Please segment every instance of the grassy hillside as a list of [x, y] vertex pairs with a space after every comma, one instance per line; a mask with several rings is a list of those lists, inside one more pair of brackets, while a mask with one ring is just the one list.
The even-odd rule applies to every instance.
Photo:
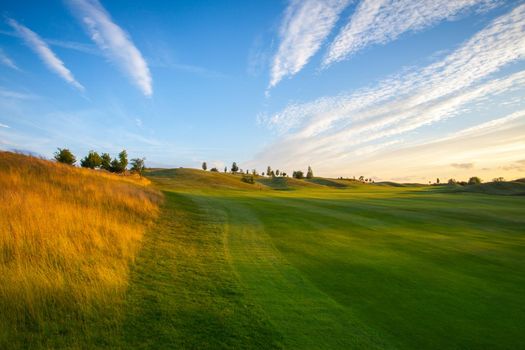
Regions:
[[457, 185], [447, 186], [448, 191], [479, 193], [498, 195], [525, 195], [525, 182], [518, 180], [514, 181], [498, 182], [491, 182], [472, 185], [463, 186]]
[[123, 299], [129, 276], [129, 265], [134, 259], [145, 230], [158, 215], [159, 193], [147, 187], [149, 180], [129, 177], [124, 177], [71, 167], [17, 154], [0, 151], [0, 348], [37, 347], [81, 347], [85, 343], [102, 341], [118, 323], [118, 317], [115, 313]]
[[236, 174], [213, 172], [206, 172], [201, 170], [184, 168], [179, 168], [177, 169], [152, 169], [147, 171], [147, 176], [154, 178], [158, 184], [174, 184], [179, 188], [183, 188], [190, 189], [194, 188], [199, 189], [214, 189], [237, 190], [242, 190], [265, 189], [265, 186], [256, 186], [240, 181], [242, 175]]

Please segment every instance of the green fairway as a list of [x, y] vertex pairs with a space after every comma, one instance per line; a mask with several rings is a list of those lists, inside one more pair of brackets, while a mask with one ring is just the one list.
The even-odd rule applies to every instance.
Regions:
[[391, 348], [435, 349], [454, 348], [521, 348], [524, 342], [525, 296], [525, 197], [488, 195], [475, 193], [449, 193], [434, 187], [362, 185], [337, 180], [315, 181], [299, 186], [282, 180], [273, 186], [267, 178], [254, 185], [243, 184], [236, 176], [178, 169], [152, 172], [148, 175], [167, 194], [164, 211], [156, 227], [148, 234], [141, 254], [136, 262], [127, 299], [121, 341], [124, 346], [191, 348], [283, 348], [308, 349]]

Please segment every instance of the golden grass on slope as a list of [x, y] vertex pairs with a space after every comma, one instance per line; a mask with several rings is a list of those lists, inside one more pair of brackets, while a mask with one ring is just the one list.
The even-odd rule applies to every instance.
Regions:
[[157, 215], [161, 194], [147, 187], [149, 180], [82, 169], [12, 153], [0, 152], [0, 325], [3, 329], [0, 338], [12, 338], [17, 332], [32, 331], [43, 331], [57, 323], [59, 328], [68, 326], [63, 318], [72, 318], [71, 322], [81, 322], [83, 315], [88, 314], [98, 306], [119, 302], [127, 285], [129, 264], [133, 260], [145, 229]]

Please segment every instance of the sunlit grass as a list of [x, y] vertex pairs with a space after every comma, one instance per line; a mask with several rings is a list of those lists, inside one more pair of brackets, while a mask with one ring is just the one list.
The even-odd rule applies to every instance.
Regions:
[[[17, 344], [51, 346], [55, 343], [45, 343], [55, 335], [61, 335], [72, 332], [80, 332], [77, 338], [82, 339], [82, 330], [90, 326], [89, 318], [104, 319], [103, 309], [116, 309], [122, 300], [127, 286], [130, 263], [134, 258], [145, 230], [157, 215], [161, 195], [147, 186], [150, 182], [143, 178], [116, 175], [76, 168], [39, 159], [0, 151], [0, 348]], [[116, 314], [108, 317], [106, 326], [110, 328]]]

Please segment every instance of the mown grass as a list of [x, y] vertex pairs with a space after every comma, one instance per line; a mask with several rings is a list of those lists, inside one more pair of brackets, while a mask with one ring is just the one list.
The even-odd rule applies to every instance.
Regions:
[[[201, 186], [195, 177], [206, 176], [204, 172], [193, 173], [191, 183], [183, 176], [170, 176], [168, 171], [162, 179], [162, 189], [176, 192], [180, 210], [185, 210], [183, 203], [191, 203], [188, 212], [208, 212], [206, 217], [216, 223], [215, 230], [197, 230], [192, 233], [203, 239], [218, 232], [224, 237], [224, 255], [234, 273], [224, 270], [241, 288], [237, 298], [254, 310], [253, 316], [267, 321], [276, 331], [269, 340], [277, 339], [284, 348], [302, 349], [393, 348], [414, 349], [473, 348], [508, 349], [520, 348], [525, 340], [522, 330], [525, 319], [525, 306], [522, 301], [525, 290], [525, 215], [525, 198], [518, 196], [499, 196], [470, 193], [445, 193], [441, 187], [425, 186], [396, 187], [385, 185], [362, 184], [344, 188], [332, 188], [328, 185], [296, 187], [291, 191], [224, 189], [219, 186]], [[218, 275], [215, 263], [211, 263], [203, 280], [214, 285]], [[226, 322], [240, 328], [230, 328], [228, 334], [242, 331], [245, 320], [235, 317]], [[206, 347], [205, 338], [187, 337], [192, 348]], [[183, 313], [189, 324], [197, 323], [202, 314]], [[208, 246], [197, 244], [193, 248], [206, 260]], [[184, 279], [177, 282], [178, 288], [191, 290], [195, 287]], [[247, 343], [246, 348], [264, 348], [259, 344]], [[171, 317], [179, 320], [182, 315], [174, 312]], [[226, 342], [220, 348], [236, 348]], [[199, 332], [214, 329], [205, 325]], [[209, 336], [221, 337], [211, 330]], [[192, 259], [181, 258], [190, 265]], [[186, 224], [195, 228], [195, 221]]]
[[232, 266], [229, 255], [225, 253], [225, 213], [207, 203], [197, 203], [190, 197], [167, 191], [165, 195], [166, 201], [160, 220], [145, 238], [144, 247], [137, 259], [124, 309], [126, 315], [120, 340], [116, 345], [123, 348], [182, 349], [273, 349], [281, 347], [280, 334], [268, 320], [260, 308], [245, 292]]
[[72, 167], [18, 154], [0, 151], [0, 348], [83, 348], [86, 343], [104, 345], [108, 336], [117, 332], [119, 317], [118, 311], [128, 284], [129, 265], [134, 259], [144, 232], [158, 214], [158, 205], [161, 199], [160, 193], [147, 187], [149, 180], [119, 176]]

